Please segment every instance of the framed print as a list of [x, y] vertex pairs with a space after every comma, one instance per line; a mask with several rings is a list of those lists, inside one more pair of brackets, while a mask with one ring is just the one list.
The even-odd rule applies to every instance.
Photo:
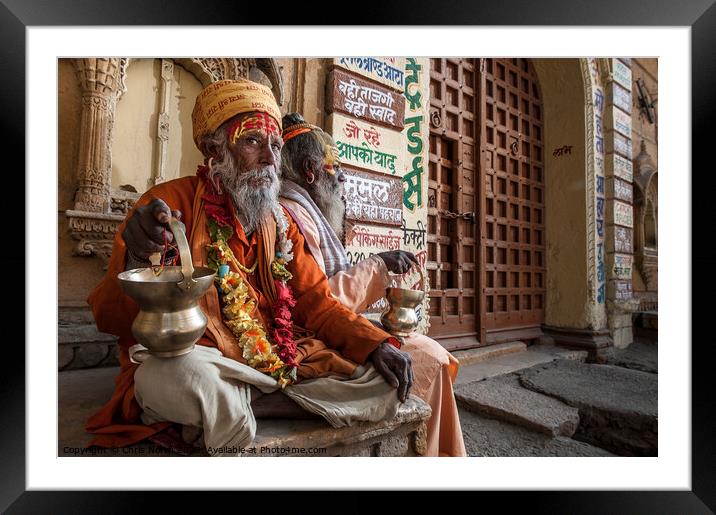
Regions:
[[[716, 257], [704, 242], [710, 233], [709, 201], [688, 194], [711, 191], [702, 181], [711, 174], [692, 175], [688, 155], [703, 156], [710, 148], [714, 56], [716, 8], [708, 1], [646, 7], [631, 1], [575, 7], [565, 3], [442, 8], [424, 2], [383, 6], [378, 26], [362, 13], [354, 19], [369, 26], [295, 26], [283, 10], [263, 19], [253, 6], [238, 18], [225, 15], [219, 4], [200, 6], [187, 2], [159, 12], [154, 6], [92, 2], [65, 7], [12, 0], [0, 6], [6, 138], [13, 169], [24, 169], [25, 256], [6, 259], [12, 289], [22, 267], [26, 275], [26, 354], [18, 344], [7, 346], [8, 371], [2, 375], [3, 436], [0, 508], [11, 513], [48, 510], [75, 511], [89, 499], [114, 511], [134, 505], [133, 493], [62, 490], [173, 489], [358, 490], [552, 490], [547, 492], [515, 492], [515, 498], [539, 511], [539, 502], [569, 513], [707, 512], [716, 509], [712, 402], [708, 341], [690, 330], [709, 320], [711, 306], [688, 289], [693, 277], [702, 290], [715, 283], [708, 272]], [[301, 110], [335, 140], [337, 158], [345, 164], [347, 201], [345, 248], [351, 265], [381, 250], [403, 249], [414, 253], [426, 272], [408, 282], [426, 289], [417, 311], [419, 328], [454, 353], [469, 350], [468, 339], [497, 346], [511, 339], [562, 338], [545, 317], [548, 290], [564, 299], [571, 294], [536, 263], [568, 263], [567, 250], [585, 269], [594, 306], [626, 305], [639, 287], [631, 279], [636, 270], [650, 269], [646, 282], [659, 280], [667, 294], [662, 295], [662, 339], [658, 453], [637, 457], [543, 459], [461, 458], [455, 460], [361, 459], [342, 458], [232, 461], [228, 458], [146, 456], [76, 455], [57, 453], [58, 361], [101, 361], [108, 356], [57, 353], [58, 305], [62, 287], [85, 291], [88, 277], [67, 267], [68, 241], [90, 253], [98, 275], [112, 247], [82, 238], [117, 214], [126, 214], [143, 191], [170, 178], [192, 174], [201, 157], [189, 128], [180, 141], [155, 135], [164, 116], [175, 119], [165, 130], [191, 125], [194, 98], [205, 86], [198, 71], [187, 80], [194, 55], [219, 59], [236, 55], [252, 62], [245, 76], [264, 80], [274, 96], [285, 95], [280, 114]], [[66, 78], [83, 72], [69, 61], [101, 56], [120, 64], [129, 57], [137, 80], [145, 80], [158, 94], [152, 122], [128, 122], [134, 112], [127, 101], [106, 119], [85, 117], [80, 93], [62, 89]], [[567, 176], [579, 158], [590, 163], [591, 178], [572, 182], [573, 192], [554, 193], [563, 203], [587, 198], [589, 235], [562, 250], [544, 243], [540, 232], [550, 180], [517, 156], [536, 155]], [[646, 127], [661, 136], [662, 198], [667, 210], [658, 232], [654, 207], [636, 208], [639, 199], [657, 186], [637, 184], [638, 137]], [[112, 176], [99, 179], [88, 170], [77, 188], [64, 186], [59, 169], [79, 170], [78, 157], [89, 148], [104, 148], [107, 127], [114, 131], [116, 146], [100, 157], [111, 161]], [[592, 74], [597, 80], [572, 99], [558, 77], [532, 88], [533, 79], [562, 57], [574, 59], [580, 84]], [[450, 100], [465, 95], [463, 78], [483, 72], [495, 80], [472, 99], [488, 131], [470, 133], [473, 119]], [[78, 229], [67, 222], [84, 192], [88, 205], [101, 196], [106, 216]], [[459, 268], [452, 280], [444, 235], [450, 225], [475, 227], [477, 238], [460, 231]], [[637, 87], [634, 58], [658, 58], [658, 92], [649, 84]], [[595, 126], [589, 117], [570, 119], [564, 106], [587, 98], [603, 114]], [[512, 122], [511, 93], [530, 138], [510, 141]], [[540, 134], [539, 109], [560, 113], [563, 127]], [[597, 363], [603, 356], [602, 335], [590, 335], [584, 348]], [[645, 251], [659, 235], [662, 243], [662, 274]], [[593, 138], [592, 147], [582, 151], [567, 137], [572, 130]], [[478, 172], [455, 183], [448, 176], [453, 165]], [[656, 105], [661, 124], [635, 124], [636, 117], [648, 118]], [[83, 139], [66, 135], [83, 124], [94, 127]], [[363, 311], [378, 319], [387, 307], [376, 302]], [[598, 81], [607, 73], [610, 91], [600, 101]], [[154, 144], [138, 147], [129, 126]], [[449, 60], [456, 55], [474, 56], [466, 66]], [[622, 329], [600, 322], [614, 340]], [[324, 64], [306, 70], [304, 57]], [[667, 462], [675, 475], [657, 476]], [[484, 146], [469, 147], [469, 139], [484, 138]], [[613, 136], [600, 142], [603, 127], [609, 127]], [[186, 141], [188, 159], [176, 158]], [[75, 94], [74, 112], [63, 101]], [[270, 26], [244, 24], [266, 19]], [[137, 104], [151, 100], [126, 97]]]

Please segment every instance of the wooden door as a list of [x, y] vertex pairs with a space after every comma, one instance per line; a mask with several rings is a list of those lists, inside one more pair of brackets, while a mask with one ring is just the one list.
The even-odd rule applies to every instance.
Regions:
[[431, 59], [430, 86], [430, 141], [428, 215], [428, 259], [427, 268], [431, 286], [430, 297], [431, 328], [429, 334], [438, 339], [448, 350], [474, 346], [478, 338], [477, 259], [478, 251], [475, 214], [477, 205], [476, 165], [475, 161], [477, 92], [475, 88], [476, 72], [473, 59]]
[[530, 340], [541, 335], [541, 325], [544, 321], [545, 285], [545, 262], [543, 136], [542, 106], [538, 79], [528, 59], [484, 59], [480, 84], [482, 171], [484, 189], [482, 214], [480, 221], [482, 232], [481, 260], [484, 265], [481, 269], [481, 298], [483, 321], [480, 340], [487, 344], [516, 340]]
[[430, 304], [431, 327], [429, 334], [450, 350], [475, 347], [519, 339], [532, 339], [540, 335], [544, 316], [545, 278], [544, 255], [544, 193], [542, 108], [538, 81], [529, 60], [521, 59], [431, 59], [430, 90], [430, 143], [428, 221], [428, 275], [431, 281]]

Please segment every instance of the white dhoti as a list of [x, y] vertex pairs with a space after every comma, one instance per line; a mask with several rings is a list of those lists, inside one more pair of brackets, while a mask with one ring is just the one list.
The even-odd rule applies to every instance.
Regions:
[[[222, 450], [249, 446], [256, 434], [256, 421], [251, 408], [251, 384], [266, 394], [279, 389], [278, 383], [272, 378], [248, 366], [223, 356], [218, 349], [197, 345], [194, 351], [182, 356], [171, 358], [146, 357], [135, 373], [135, 398], [143, 410], [142, 419], [145, 424], [168, 421], [203, 430], [204, 445], [211, 455], [227, 455]], [[350, 378], [326, 377], [307, 380], [287, 387], [282, 391], [305, 410], [320, 415], [334, 427], [348, 426], [357, 421], [377, 421], [394, 418], [400, 404], [395, 389], [387, 383], [371, 364], [359, 366]]]

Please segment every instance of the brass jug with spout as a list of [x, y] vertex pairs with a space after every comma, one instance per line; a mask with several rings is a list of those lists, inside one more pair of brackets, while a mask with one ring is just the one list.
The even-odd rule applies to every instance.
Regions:
[[420, 290], [414, 290], [406, 288], [390, 287], [386, 288], [386, 299], [389, 305], [387, 309], [382, 315], [380, 320], [386, 331], [395, 336], [403, 338], [407, 336], [416, 329], [419, 321], [415, 310], [423, 301], [425, 296], [424, 285], [424, 274], [422, 268], [418, 267], [420, 275]]
[[182, 266], [165, 266], [157, 276], [151, 267], [130, 270], [117, 274], [122, 290], [139, 304], [140, 310], [132, 325], [132, 332], [138, 343], [147, 348], [149, 354], [164, 358], [178, 356], [191, 352], [207, 326], [208, 319], [199, 306], [198, 301], [213, 284], [215, 272], [207, 267], [193, 267], [189, 246], [182, 226], [173, 216], [169, 223], [179, 249]]

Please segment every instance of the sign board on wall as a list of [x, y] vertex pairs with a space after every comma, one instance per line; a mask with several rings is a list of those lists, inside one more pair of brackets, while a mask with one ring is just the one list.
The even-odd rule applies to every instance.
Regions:
[[632, 98], [631, 89], [627, 90], [615, 83], [612, 84], [613, 98], [613, 104], [621, 109], [627, 113], [631, 113], [632, 107]]
[[620, 225], [628, 227], [633, 227], [633, 209], [631, 205], [622, 202], [614, 201], [614, 223]]
[[340, 57], [333, 60], [334, 64], [355, 73], [369, 78], [399, 91], [403, 92], [404, 88], [405, 66], [405, 58], [397, 57]]
[[612, 60], [613, 72], [613, 76], [614, 80], [622, 86], [631, 91], [632, 83], [632, 75], [631, 68], [624, 63], [619, 60], [615, 58]]
[[620, 254], [614, 254], [614, 270], [615, 276], [620, 279], [630, 280], [632, 276], [633, 256]]
[[404, 168], [404, 147], [402, 133], [337, 113], [334, 113], [328, 117], [327, 124], [338, 149], [338, 157], [341, 162], [361, 168], [388, 174], [401, 176]]
[[631, 159], [632, 155], [632, 144], [631, 140], [614, 131], [613, 136], [613, 145], [614, 151], [618, 152], [624, 156], [628, 159]]
[[615, 300], [629, 300], [632, 296], [632, 292], [631, 281], [620, 281], [614, 281], [615, 295]]
[[633, 166], [632, 161], [625, 158], [619, 155], [615, 154], [613, 156], [613, 161], [614, 175], [623, 179], [628, 182], [632, 182], [633, 178]]
[[631, 183], [628, 183], [617, 178], [612, 179], [613, 186], [613, 190], [614, 198], [628, 202], [633, 202], [633, 187]]
[[631, 116], [620, 109], [616, 107], [612, 106], [611, 113], [615, 130], [616, 130], [628, 138], [631, 138], [632, 127], [632, 123]]
[[400, 178], [372, 172], [361, 171], [344, 166], [346, 174], [346, 181], [344, 186], [346, 202], [346, 215], [348, 219], [366, 222], [374, 222], [383, 224], [400, 226], [402, 222], [402, 183]]
[[614, 243], [615, 251], [629, 253], [633, 252], [632, 237], [632, 229], [624, 227], [616, 226], [614, 232], [615, 238]]
[[339, 69], [335, 69], [329, 74], [328, 83], [327, 108], [330, 113], [336, 111], [373, 123], [383, 124], [401, 130], [404, 124], [405, 106], [405, 97], [400, 93], [351, 75]]
[[385, 251], [400, 250], [403, 236], [400, 228], [394, 227], [384, 227], [356, 222], [346, 231], [345, 238], [345, 246], [348, 251], [349, 260], [353, 266], [363, 259], [365, 259], [371, 255]]

